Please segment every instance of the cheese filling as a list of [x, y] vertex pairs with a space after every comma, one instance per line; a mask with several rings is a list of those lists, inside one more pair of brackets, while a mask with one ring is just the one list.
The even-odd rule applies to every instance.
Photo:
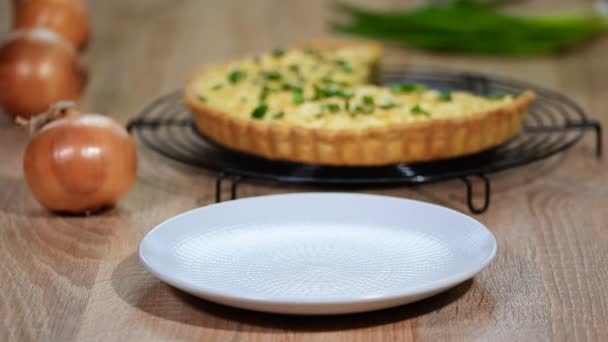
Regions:
[[369, 84], [372, 68], [378, 57], [369, 49], [362, 46], [336, 49], [303, 49], [286, 52], [278, 51], [254, 58], [215, 66], [208, 69], [204, 75], [196, 80], [194, 86], [198, 99], [207, 105], [228, 114], [239, 118], [273, 122], [292, 126], [333, 129], [346, 129], [375, 127], [440, 119], [445, 119], [471, 116], [503, 107], [516, 99], [510, 95], [497, 98], [486, 98], [459, 91], [449, 93], [430, 89], [414, 84], [401, 84], [385, 87]]

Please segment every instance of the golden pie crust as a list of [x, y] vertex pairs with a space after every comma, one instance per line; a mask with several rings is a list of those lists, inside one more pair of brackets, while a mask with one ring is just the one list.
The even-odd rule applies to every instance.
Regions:
[[340, 166], [376, 166], [399, 163], [408, 163], [450, 158], [476, 153], [499, 145], [505, 142], [520, 130], [528, 108], [535, 97], [533, 93], [527, 92], [519, 96], [511, 103], [498, 109], [465, 117], [417, 122], [408, 124], [348, 130], [335, 130], [299, 127], [292, 127], [272, 122], [264, 122], [238, 118], [206, 106], [196, 99], [194, 94], [186, 92], [185, 101], [192, 112], [196, 126], [205, 136], [218, 143], [232, 149], [266, 158], [316, 164]]

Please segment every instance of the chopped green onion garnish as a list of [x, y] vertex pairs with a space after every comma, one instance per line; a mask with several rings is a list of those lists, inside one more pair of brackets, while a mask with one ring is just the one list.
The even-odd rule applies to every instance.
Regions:
[[368, 105], [372, 105], [373, 106], [375, 102], [373, 97], [369, 95], [364, 95], [362, 99], [364, 104]]
[[411, 113], [414, 115], [423, 115], [429, 117], [431, 116], [431, 114], [423, 109], [422, 109], [420, 105], [417, 105], [411, 108]]
[[270, 80], [279, 80], [283, 77], [282, 76], [278, 71], [267, 71], [262, 73], [265, 79]]
[[228, 81], [229, 79], [230, 83], [235, 84], [246, 77], [246, 73], [238, 69], [234, 69], [228, 76]]
[[397, 104], [390, 102], [388, 103], [384, 103], [386, 104], [379, 105], [379, 108], [386, 110], [388, 110], [397, 107]]
[[348, 73], [354, 72], [352, 66], [346, 61], [341, 59], [336, 61], [336, 64], [341, 68], [343, 72]]
[[279, 49], [275, 49], [272, 54], [273, 56], [277, 58], [281, 57], [286, 53], [283, 50]]
[[368, 114], [372, 114], [374, 111], [374, 109], [370, 107], [362, 106], [356, 106], [355, 108], [355, 112], [357, 113]]
[[423, 91], [428, 89], [423, 85], [417, 84], [405, 83], [403, 84], [391, 85], [390, 90], [394, 93], [405, 93], [417, 91]]
[[268, 96], [270, 92], [270, 88], [266, 86], [263, 86], [260, 93], [259, 98], [260, 101], [265, 101]]
[[335, 96], [345, 98], [350, 98], [354, 95], [353, 94], [351, 91], [338, 89], [334, 88], [329, 88], [325, 90], [325, 93], [328, 98], [329, 97]]
[[218, 90], [222, 88], [223, 87], [223, 83], [219, 83], [215, 85], [210, 89], [214, 90]]
[[284, 117], [285, 114], [284, 111], [281, 111], [276, 113], [271, 117], [274, 119], [279, 119], [283, 117]]
[[301, 88], [293, 88], [293, 91], [292, 102], [297, 105], [304, 103], [305, 101]]
[[332, 76], [326, 75], [321, 78], [321, 80], [322, 82], [327, 83], [329, 84], [334, 82], [332, 78], [330, 77]]
[[325, 95], [324, 91], [319, 86], [315, 84], [313, 87], [314, 91], [314, 94], [312, 100], [315, 101], [320, 99], [324, 97]]
[[332, 112], [338, 112], [340, 109], [340, 105], [331, 103], [327, 105], [328, 110]]
[[439, 94], [439, 99], [442, 101], [447, 102], [452, 101], [452, 97], [450, 92], [448, 91], [441, 91]]
[[259, 105], [252, 111], [251, 116], [252, 118], [259, 119], [264, 117], [266, 113], [268, 108], [266, 104], [264, 103], [263, 103]]
[[207, 98], [206, 97], [202, 95], [198, 95], [197, 97], [199, 101], [204, 102], [208, 101], [207, 100]]
[[299, 72], [300, 69], [298, 65], [296, 64], [293, 64], [289, 65], [289, 70], [293, 72]]
[[353, 95], [353, 93], [347, 90], [344, 90], [331, 87], [327, 88], [321, 88], [316, 85], [314, 86], [315, 94], [312, 100], [317, 100], [322, 98], [333, 97], [351, 98]]

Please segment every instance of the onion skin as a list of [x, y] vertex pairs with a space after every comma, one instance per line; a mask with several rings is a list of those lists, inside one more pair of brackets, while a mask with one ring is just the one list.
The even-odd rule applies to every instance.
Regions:
[[50, 210], [75, 214], [92, 212], [114, 204], [129, 191], [136, 177], [137, 163], [135, 145], [125, 129], [109, 118], [95, 114], [85, 114], [81, 115], [72, 115], [50, 122], [34, 135], [25, 152], [23, 168], [26, 180], [32, 192], [39, 202]]
[[55, 32], [71, 43], [77, 49], [81, 51], [85, 49], [89, 40], [90, 32], [90, 19], [85, 5], [80, 0], [13, 0], [14, 20], [13, 29], [42, 28], [46, 28]]
[[56, 34], [46, 28], [11, 32], [0, 45], [0, 107], [6, 112], [14, 116], [28, 118], [46, 111], [53, 103], [63, 100], [76, 100], [81, 94], [86, 83], [86, 72], [84, 67], [80, 62], [76, 53], [72, 46]]

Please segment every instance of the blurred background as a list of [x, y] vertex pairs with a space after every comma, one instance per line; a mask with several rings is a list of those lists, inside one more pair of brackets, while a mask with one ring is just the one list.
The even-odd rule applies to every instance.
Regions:
[[[223, 0], [182, 0], [178, 1], [158, 0], [124, 0], [120, 1], [83, 1], [90, 14], [92, 29], [89, 43], [82, 56], [89, 69], [89, 77], [80, 105], [97, 112], [124, 117], [134, 114], [150, 99], [181, 86], [195, 66], [256, 53], [278, 47], [288, 46], [299, 41], [336, 34], [331, 25], [345, 20], [345, 12], [335, 10], [336, 2], [329, 0], [288, 1], [276, 0], [227, 1]], [[606, 59], [608, 55], [608, 45], [603, 37], [597, 38], [591, 43], [584, 43], [559, 54], [533, 54], [514, 57], [504, 53], [480, 54], [465, 50], [444, 52], [414, 48], [406, 44], [389, 42], [386, 63], [407, 63], [444, 66], [513, 76], [567, 91], [576, 99], [584, 101], [589, 91], [596, 91], [606, 84]], [[506, 3], [491, 10], [510, 16], [533, 16], [551, 14], [591, 13], [603, 1], [587, 0], [552, 0], [502, 1]], [[361, 1], [351, 0], [345, 3], [370, 11], [379, 11], [384, 14], [419, 9], [423, 6], [446, 6], [455, 1]], [[3, 35], [11, 30], [12, 1], [0, 1], [0, 31]], [[444, 27], [457, 26], [463, 23], [462, 17], [454, 16], [448, 20], [439, 19]], [[583, 79], [580, 73], [588, 73]], [[576, 82], [592, 83], [584, 85]], [[4, 115], [1, 120], [8, 121]]]

